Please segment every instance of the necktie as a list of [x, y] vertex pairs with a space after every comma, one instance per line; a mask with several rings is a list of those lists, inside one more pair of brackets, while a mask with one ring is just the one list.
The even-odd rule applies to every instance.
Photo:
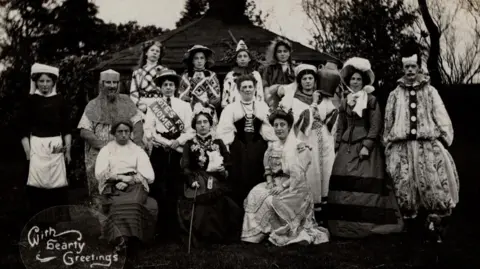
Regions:
[[171, 98], [169, 97], [167, 97], [167, 103], [171, 108]]

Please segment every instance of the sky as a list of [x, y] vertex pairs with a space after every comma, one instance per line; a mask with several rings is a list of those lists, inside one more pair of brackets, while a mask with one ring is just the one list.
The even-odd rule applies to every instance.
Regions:
[[[120, 23], [135, 20], [141, 25], [155, 25], [164, 28], [174, 29], [176, 21], [180, 18], [180, 13], [184, 8], [185, 0], [93, 0], [99, 8], [99, 17], [108, 22]], [[258, 9], [270, 14], [265, 24], [267, 29], [308, 46], [308, 44], [311, 39], [313, 26], [305, 14], [302, 8], [302, 0], [255, 0]], [[458, 16], [457, 24], [460, 25], [461, 37], [468, 37], [466, 31], [468, 23], [464, 16]], [[455, 6], [455, 0], [440, 0], [449, 5]], [[416, 5], [417, 0], [406, 0], [405, 3]], [[438, 0], [429, 0], [432, 1], [440, 1]]]
[[[184, 7], [185, 0], [94, 0], [99, 8], [99, 17], [107, 22], [117, 23], [135, 20], [141, 25], [155, 25], [165, 28], [174, 29], [176, 21], [180, 18], [180, 14]], [[255, 0], [258, 9], [271, 14], [266, 23], [266, 28], [278, 34], [307, 45], [310, 37], [309, 30], [308, 21], [302, 10], [301, 3], [302, 0]], [[285, 23], [288, 18], [289, 22]]]

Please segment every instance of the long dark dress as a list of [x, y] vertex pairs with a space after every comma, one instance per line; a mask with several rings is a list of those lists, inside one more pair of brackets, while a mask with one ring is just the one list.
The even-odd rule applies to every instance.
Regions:
[[[403, 223], [392, 189], [392, 184], [387, 178], [385, 172], [385, 161], [380, 140], [380, 136], [383, 124], [381, 113], [375, 97], [369, 94], [367, 107], [362, 111], [362, 117], [359, 117], [347, 103], [346, 99], [342, 101], [339, 111], [339, 119], [337, 127], [337, 134], [336, 145], [337, 153], [333, 168], [329, 189], [328, 208], [329, 229], [334, 236], [354, 238], [363, 237], [373, 234], [384, 234], [402, 231]], [[364, 145], [370, 151], [367, 159], [361, 160], [359, 154]]]
[[234, 195], [236, 202], [242, 205], [245, 199], [252, 188], [258, 184], [264, 181], [264, 172], [263, 159], [265, 151], [268, 147], [268, 143], [263, 138], [260, 133], [260, 129], [263, 123], [257, 118], [254, 118], [253, 123], [254, 128], [253, 132], [245, 132], [245, 128], [246, 119], [243, 117], [235, 122], [234, 124], [237, 130], [238, 130], [230, 147], [231, 157], [232, 161], [231, 176], [232, 187], [234, 191]]
[[[211, 135], [204, 138], [197, 136], [185, 144], [182, 161], [182, 168], [184, 168], [186, 189], [190, 188], [193, 182], [198, 181], [202, 188], [198, 190], [208, 190], [204, 193], [199, 192], [196, 199], [192, 233], [193, 233], [193, 242], [202, 241], [216, 243], [225, 243], [239, 238], [239, 231], [237, 227], [241, 224], [242, 212], [238, 205], [229, 197], [229, 190], [227, 182], [227, 173], [213, 172], [206, 172], [210, 159], [207, 153], [217, 151], [223, 158], [223, 165], [228, 172], [231, 166], [230, 156], [222, 140], [217, 139], [213, 140]], [[178, 211], [181, 229], [185, 235], [188, 235], [192, 211], [193, 198], [185, 197], [179, 201]], [[205, 189], [210, 176], [217, 180], [211, 185], [211, 190]]]

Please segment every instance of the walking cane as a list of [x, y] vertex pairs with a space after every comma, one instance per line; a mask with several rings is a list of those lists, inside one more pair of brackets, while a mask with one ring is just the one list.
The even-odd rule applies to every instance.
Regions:
[[190, 254], [191, 246], [191, 241], [192, 233], [193, 223], [195, 207], [196, 199], [197, 192], [198, 188], [195, 188], [194, 197], [192, 208], [191, 218], [190, 223], [189, 232], [188, 249], [188, 254]]

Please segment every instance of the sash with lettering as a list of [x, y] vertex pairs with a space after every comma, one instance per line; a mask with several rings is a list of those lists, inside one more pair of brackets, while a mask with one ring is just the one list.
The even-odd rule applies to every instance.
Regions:
[[156, 101], [151, 103], [150, 107], [152, 111], [157, 118], [171, 134], [178, 134], [183, 131], [185, 127], [183, 122], [173, 109], [171, 108], [163, 98], [158, 98]]
[[[190, 93], [196, 97], [200, 100], [207, 101], [202, 99], [204, 99], [204, 95], [206, 92], [211, 94], [218, 98], [220, 97], [220, 87], [216, 78], [216, 74], [211, 74], [213, 75], [203, 78], [191, 78], [189, 79], [184, 76], [182, 80], [180, 88], [184, 89], [179, 91], [181, 92], [180, 99], [185, 100], [184, 98], [190, 96]], [[191, 88], [194, 84], [193, 89]]]

